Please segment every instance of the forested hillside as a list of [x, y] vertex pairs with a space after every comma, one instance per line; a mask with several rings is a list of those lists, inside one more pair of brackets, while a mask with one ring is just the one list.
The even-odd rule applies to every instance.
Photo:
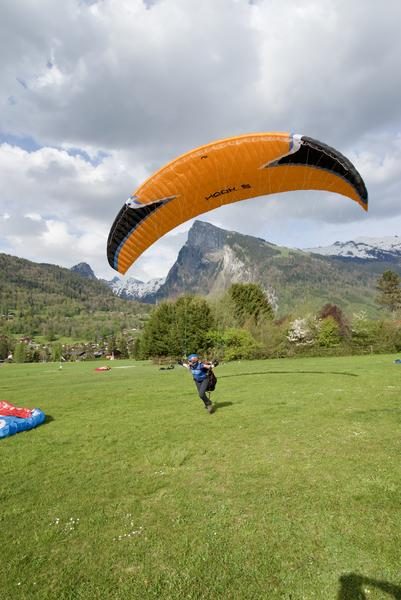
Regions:
[[125, 328], [135, 328], [149, 308], [135, 301], [126, 301], [115, 296], [111, 290], [99, 280], [86, 279], [68, 269], [48, 264], [39, 264], [4, 254], [0, 254], [0, 314], [1, 318], [0, 333], [5, 334], [17, 334], [29, 336], [42, 335], [50, 341], [57, 335], [86, 340], [93, 340], [112, 334]]
[[[295, 252], [285, 254], [281, 249], [268, 247], [265, 251], [262, 239], [260, 245], [264, 253], [251, 263], [277, 271], [276, 278], [284, 277], [287, 283], [281, 286], [281, 297], [292, 292], [294, 310], [281, 317], [275, 310], [272, 299], [263, 287], [254, 283], [232, 283], [228, 290], [219, 295], [199, 296], [188, 294], [175, 299], [169, 298], [154, 307], [115, 296], [106, 283], [54, 265], [34, 263], [0, 253], [0, 361], [30, 362], [53, 360], [79, 360], [98, 357], [177, 358], [195, 350], [226, 360], [330, 353], [398, 352], [401, 347], [401, 277], [396, 272], [388, 270], [378, 277], [362, 265], [357, 279], [353, 266], [339, 261], [337, 268], [327, 259]], [[353, 289], [356, 294], [355, 304], [362, 309], [352, 313], [343, 310], [344, 301]], [[256, 253], [236, 243], [236, 253], [242, 251], [241, 266], [251, 265], [249, 258]], [[370, 318], [365, 308], [370, 304], [376, 309], [381, 318]], [[305, 299], [314, 299], [319, 308], [305, 310]], [[316, 287], [321, 283], [324, 294], [315, 296]], [[360, 300], [364, 289], [368, 302], [364, 305]], [[326, 286], [331, 274], [332, 283]]]

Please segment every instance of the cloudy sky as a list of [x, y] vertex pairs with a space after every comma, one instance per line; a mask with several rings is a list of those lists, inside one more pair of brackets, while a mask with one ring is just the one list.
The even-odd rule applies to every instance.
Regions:
[[[110, 226], [127, 197], [151, 173], [180, 154], [202, 144], [233, 135], [263, 131], [288, 131], [307, 135], [335, 147], [353, 161], [368, 187], [370, 208], [367, 214], [348, 198], [317, 192], [279, 195], [242, 202], [206, 214], [201, 218], [224, 228], [257, 236], [281, 245], [304, 248], [368, 236], [401, 235], [401, 1], [395, 0], [70, 0], [0, 0], [0, 251], [27, 259], [70, 267], [79, 262], [89, 262], [97, 276], [111, 279], [115, 274], [106, 259], [106, 243]], [[166, 274], [186, 238], [191, 223], [185, 223], [150, 248], [127, 273], [144, 280]]]

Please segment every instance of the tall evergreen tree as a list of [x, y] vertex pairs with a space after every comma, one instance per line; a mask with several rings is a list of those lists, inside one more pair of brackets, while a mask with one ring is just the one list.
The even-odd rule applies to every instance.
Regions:
[[175, 320], [175, 308], [173, 304], [169, 302], [163, 302], [154, 309], [145, 325], [141, 343], [141, 350], [144, 357], [157, 356], [170, 356], [176, 352], [177, 348], [176, 341], [173, 336]]
[[388, 308], [392, 313], [401, 308], [401, 287], [400, 289], [401, 278], [398, 274], [390, 270], [386, 270], [378, 280], [376, 288], [378, 291], [377, 301], [383, 308]]
[[265, 294], [259, 285], [255, 284], [244, 284], [236, 283], [229, 288], [228, 293], [234, 306], [234, 315], [237, 320], [239, 325], [242, 326], [250, 317], [256, 324], [263, 319], [273, 319], [273, 310], [271, 305]]
[[207, 347], [207, 334], [208, 330], [213, 328], [214, 325], [210, 307], [207, 301], [203, 298], [195, 296], [183, 296], [176, 301], [175, 306], [175, 332], [174, 337], [178, 343], [177, 354], [181, 356], [193, 352], [205, 353]]

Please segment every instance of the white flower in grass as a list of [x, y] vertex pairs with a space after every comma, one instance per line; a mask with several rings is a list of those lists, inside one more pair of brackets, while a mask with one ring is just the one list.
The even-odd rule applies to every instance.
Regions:
[[130, 532], [120, 535], [118, 537], [113, 538], [113, 541], [120, 541], [124, 538], [128, 538], [143, 534], [143, 527], [141, 526], [140, 525], [139, 529], [130, 531]]

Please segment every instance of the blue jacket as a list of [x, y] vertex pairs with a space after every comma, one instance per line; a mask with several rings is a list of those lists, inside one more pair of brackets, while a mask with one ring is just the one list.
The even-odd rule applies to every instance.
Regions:
[[189, 367], [192, 373], [194, 380], [198, 382], [204, 381], [208, 376], [208, 373], [209, 369], [204, 366], [199, 360], [198, 362], [194, 364], [190, 364]]

